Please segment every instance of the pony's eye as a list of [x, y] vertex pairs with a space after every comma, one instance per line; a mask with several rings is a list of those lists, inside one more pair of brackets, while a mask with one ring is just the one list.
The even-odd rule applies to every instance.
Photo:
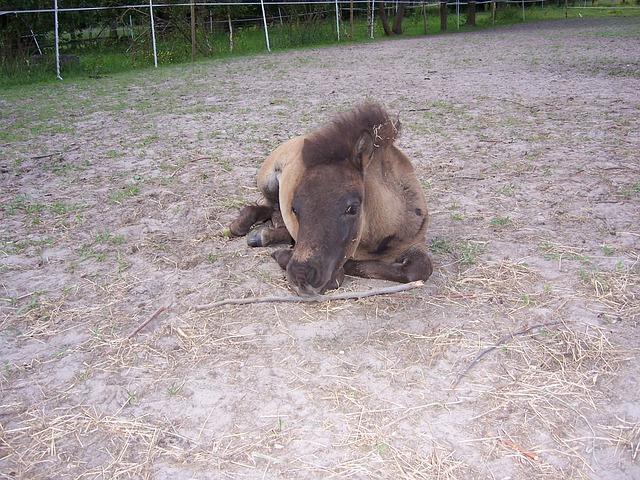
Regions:
[[292, 206], [291, 208], [291, 212], [296, 216], [298, 215], [298, 213], [296, 209]]
[[345, 214], [350, 215], [355, 215], [358, 213], [358, 209], [356, 205], [351, 205], [346, 209]]

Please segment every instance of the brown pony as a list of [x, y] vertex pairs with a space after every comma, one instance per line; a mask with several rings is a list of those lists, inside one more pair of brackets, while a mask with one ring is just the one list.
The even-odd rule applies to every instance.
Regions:
[[345, 274], [403, 282], [427, 279], [433, 271], [424, 241], [428, 220], [426, 201], [410, 161], [394, 144], [400, 129], [399, 121], [394, 122], [379, 104], [366, 103], [337, 117], [326, 126], [314, 132], [288, 140], [269, 155], [258, 172], [257, 183], [267, 205], [247, 205], [230, 227], [230, 234], [237, 236], [248, 235], [248, 244], [255, 247], [294, 242], [293, 248], [276, 251], [273, 256], [286, 273], [287, 281], [300, 296], [316, 295], [341, 285]]

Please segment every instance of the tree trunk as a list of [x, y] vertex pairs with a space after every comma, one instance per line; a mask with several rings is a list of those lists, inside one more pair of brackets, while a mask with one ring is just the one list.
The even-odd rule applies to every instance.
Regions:
[[385, 8], [385, 3], [383, 2], [379, 2], [379, 13], [385, 36], [391, 36], [392, 32], [389, 27]]
[[117, 41], [119, 37], [117, 29], [117, 20], [113, 19], [110, 19], [108, 23], [109, 25], [109, 32], [110, 30], [109, 38], [115, 41]]
[[469, 0], [468, 5], [467, 17], [466, 24], [468, 26], [476, 26], [476, 0]]
[[397, 12], [395, 13], [392, 29], [393, 34], [401, 35], [403, 33], [402, 28], [402, 22], [407, 4], [407, 3], [403, 2], [399, 3]]
[[439, 4], [440, 20], [440, 24], [441, 24], [440, 28], [443, 33], [447, 30], [447, 1], [445, 0], [441, 0]]

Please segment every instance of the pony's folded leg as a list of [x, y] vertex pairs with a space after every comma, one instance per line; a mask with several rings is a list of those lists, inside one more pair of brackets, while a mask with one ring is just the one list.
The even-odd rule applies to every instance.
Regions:
[[281, 244], [292, 244], [293, 240], [286, 227], [273, 227], [269, 222], [252, 229], [247, 236], [247, 242], [249, 246], [256, 247], [262, 247]]
[[407, 283], [419, 280], [426, 280], [431, 276], [433, 269], [432, 262], [428, 255], [424, 245], [416, 245], [405, 252], [393, 263], [374, 260], [365, 260], [361, 261], [353, 260], [348, 260], [344, 265], [344, 270], [347, 275], [386, 280], [402, 283]]
[[246, 205], [241, 211], [239, 215], [231, 224], [229, 228], [231, 235], [236, 236], [243, 236], [250, 232], [252, 226], [257, 223], [263, 222], [270, 219], [274, 210], [272, 206], [262, 205]]

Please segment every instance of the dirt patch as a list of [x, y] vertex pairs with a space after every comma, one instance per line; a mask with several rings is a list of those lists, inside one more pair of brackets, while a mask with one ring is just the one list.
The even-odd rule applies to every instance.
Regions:
[[[316, 478], [417, 479], [639, 478], [640, 408], [638, 346], [640, 303], [640, 76], [640, 29], [637, 19], [575, 19], [514, 26], [468, 34], [437, 36], [264, 55], [77, 82], [10, 90], [2, 94], [0, 309], [0, 470], [2, 478]], [[319, 126], [335, 112], [366, 99], [380, 100], [403, 120], [404, 133], [398, 144], [413, 160], [433, 214], [428, 240], [437, 270], [424, 287], [406, 294], [327, 303], [229, 306], [202, 312], [192, 307], [224, 298], [288, 294], [283, 275], [266, 249], [248, 249], [243, 239], [228, 239], [222, 234], [243, 202], [256, 200], [255, 175], [263, 158], [281, 141]], [[341, 290], [366, 290], [387, 283], [349, 278]], [[168, 308], [132, 339], [127, 336], [162, 305]], [[465, 367], [492, 346], [471, 368]]]

